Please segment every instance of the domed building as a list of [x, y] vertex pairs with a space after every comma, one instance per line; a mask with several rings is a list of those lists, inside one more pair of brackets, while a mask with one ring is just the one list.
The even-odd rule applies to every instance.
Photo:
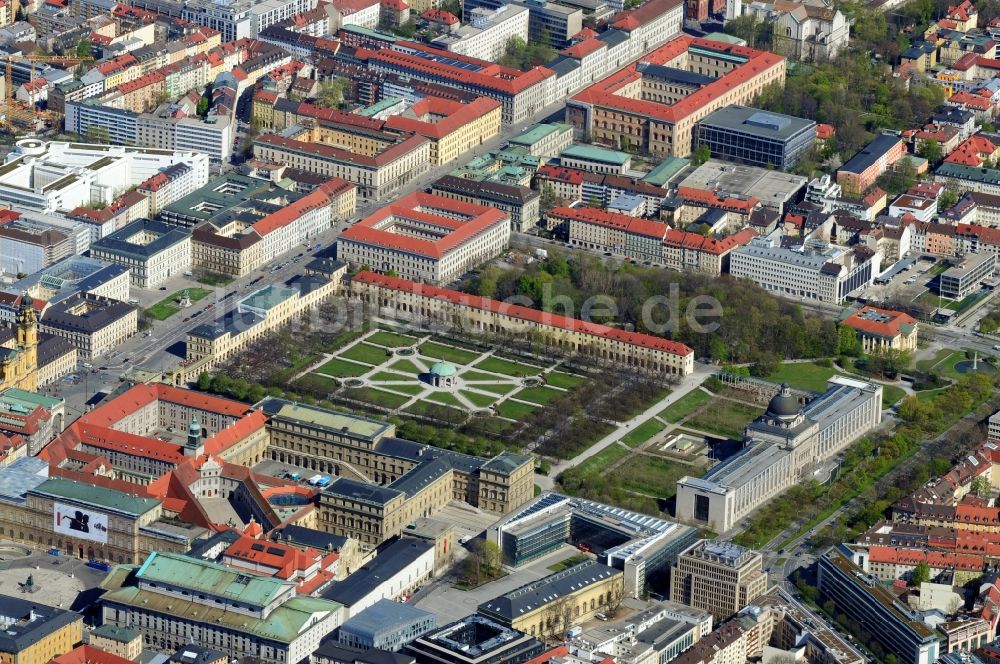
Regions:
[[882, 386], [835, 375], [828, 383], [828, 390], [820, 396], [796, 390], [783, 383], [770, 401], [765, 412], [746, 427], [744, 434], [744, 449], [710, 470], [701, 478], [684, 477], [678, 482], [677, 513], [680, 519], [704, 524], [719, 534], [729, 530], [769, 499], [822, 469], [824, 464], [854, 441], [878, 426], [881, 420]]
[[429, 373], [429, 382], [436, 387], [449, 387], [454, 384], [457, 374], [457, 369], [453, 364], [446, 362], [438, 362], [431, 366]]

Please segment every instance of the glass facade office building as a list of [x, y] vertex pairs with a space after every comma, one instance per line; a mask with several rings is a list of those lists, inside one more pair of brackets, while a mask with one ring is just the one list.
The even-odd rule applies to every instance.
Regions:
[[811, 148], [816, 139], [816, 123], [810, 120], [734, 105], [719, 110], [709, 115], [699, 123], [696, 135], [696, 147], [709, 146], [711, 157], [745, 164], [787, 170], [794, 166]]

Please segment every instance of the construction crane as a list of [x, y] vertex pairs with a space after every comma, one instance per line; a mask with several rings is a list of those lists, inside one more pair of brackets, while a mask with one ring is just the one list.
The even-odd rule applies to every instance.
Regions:
[[49, 111], [38, 111], [33, 103], [31, 109], [23, 109], [16, 103], [13, 82], [13, 63], [18, 62], [30, 62], [31, 69], [29, 82], [35, 81], [35, 62], [55, 62], [74, 65], [93, 61], [92, 57], [73, 57], [28, 55], [18, 56], [4, 56], [6, 64], [5, 77], [5, 116], [2, 124], [11, 134], [16, 133], [15, 120], [29, 124], [33, 129], [36, 122], [40, 119], [57, 119], [60, 114]]

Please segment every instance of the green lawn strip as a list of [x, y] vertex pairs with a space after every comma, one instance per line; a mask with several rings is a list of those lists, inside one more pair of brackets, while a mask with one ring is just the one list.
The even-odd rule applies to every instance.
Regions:
[[572, 567], [589, 559], [589, 557], [583, 554], [579, 554], [570, 557], [547, 567], [547, 569], [553, 572], [559, 572], [570, 567]]
[[153, 318], [159, 321], [165, 320], [180, 311], [180, 308], [175, 305], [161, 302], [149, 307], [146, 311], [146, 313]]
[[468, 364], [477, 358], [479, 354], [469, 351], [448, 346], [433, 342], [426, 342], [419, 347], [420, 354], [431, 358], [459, 364]]
[[425, 396], [424, 399], [425, 399], [446, 405], [456, 407], [460, 409], [466, 409], [465, 405], [454, 395], [448, 392], [438, 391], [440, 392], [433, 392]]
[[408, 406], [402, 411], [415, 415], [434, 416], [438, 414], [444, 414], [451, 413], [455, 419], [468, 416], [467, 411], [451, 408], [445, 405], [424, 400], [420, 400]]
[[935, 399], [947, 390], [948, 386], [940, 388], [915, 392], [916, 397], [920, 401], [931, 401]]
[[337, 358], [333, 358], [318, 368], [314, 370], [315, 372], [337, 377], [355, 377], [360, 376], [371, 370], [370, 366], [358, 364]]
[[308, 389], [330, 393], [334, 392], [340, 387], [340, 383], [335, 379], [313, 373], [308, 373], [295, 380], [292, 384], [302, 389]]
[[497, 406], [497, 412], [500, 416], [512, 419], [520, 419], [532, 413], [537, 407], [533, 405], [507, 400], [506, 400]]
[[642, 423], [622, 438], [622, 442], [633, 448], [638, 446], [652, 438], [657, 434], [665, 429], [667, 425], [654, 418], [652, 418]]
[[488, 373], [479, 372], [472, 370], [467, 370], [462, 373], [461, 378], [466, 382], [474, 382], [478, 381], [493, 382], [504, 380], [510, 380], [510, 378], [505, 376]]
[[883, 408], [887, 408], [893, 405], [902, 399], [906, 394], [905, 390], [894, 385], [882, 384], [883, 390]]
[[612, 481], [626, 489], [662, 499], [669, 498], [676, 494], [676, 482], [685, 475], [699, 476], [703, 473], [700, 469], [659, 457], [635, 455], [625, 463], [611, 471], [608, 476]]
[[343, 395], [348, 398], [364, 401], [387, 408], [397, 408], [401, 406], [409, 400], [408, 396], [399, 395], [384, 391], [379, 389], [367, 387], [351, 388], [345, 391]]
[[229, 285], [235, 279], [227, 275], [211, 273], [213, 274], [206, 274], [196, 279], [199, 283], [210, 286], [221, 287]]
[[619, 460], [631, 454], [630, 450], [616, 443], [614, 443], [587, 459], [578, 466], [582, 472], [586, 473], [595, 472], [602, 472]]
[[506, 395], [519, 386], [512, 384], [488, 384], [478, 383], [473, 386], [477, 389], [494, 393], [501, 395]]
[[497, 397], [489, 395], [480, 394], [469, 390], [460, 390], [459, 393], [478, 408], [485, 408], [490, 406], [496, 401]]
[[497, 357], [488, 357], [475, 365], [476, 368], [483, 370], [507, 375], [523, 377], [537, 374], [541, 372], [540, 368], [523, 364]]
[[408, 347], [414, 345], [416, 339], [411, 337], [392, 332], [384, 331], [381, 330], [367, 337], [364, 342], [391, 348]]
[[413, 375], [417, 375], [423, 372], [413, 361], [406, 359], [401, 359], [389, 365], [386, 368], [391, 370]]
[[712, 402], [694, 417], [686, 422], [686, 426], [713, 434], [736, 440], [742, 438], [744, 428], [749, 422], [762, 414], [763, 408], [724, 400], [718, 400]]
[[699, 407], [714, 397], [700, 389], [695, 389], [679, 399], [659, 413], [659, 416], [668, 422], [673, 423], [677, 423], [693, 412]]
[[403, 373], [397, 373], [389, 371], [379, 371], [368, 378], [373, 381], [391, 381], [404, 382], [412, 384], [416, 379], [411, 375]]
[[339, 357], [372, 365], [379, 365], [386, 361], [387, 357], [387, 353], [385, 349], [361, 342], [351, 347], [338, 354]]
[[[176, 303], [181, 297], [183, 290], [179, 290], [148, 308], [147, 312], [151, 317], [161, 321], [166, 319], [182, 310]], [[203, 288], [191, 288], [186, 289], [192, 302], [203, 299], [213, 292]]]
[[777, 383], [788, 383], [791, 387], [818, 393], [826, 392], [828, 379], [838, 373], [834, 368], [821, 366], [810, 362], [781, 364], [776, 372], [767, 377], [767, 380]]
[[574, 375], [561, 372], [554, 371], [545, 374], [545, 379], [547, 384], [566, 389], [572, 389], [584, 382], [585, 378], [581, 376]]
[[547, 404], [565, 394], [563, 391], [547, 387], [534, 387], [522, 389], [513, 396], [519, 399], [542, 405]]
[[417, 395], [424, 391], [425, 385], [410, 383], [408, 384], [383, 384], [376, 386], [380, 389], [412, 395]]

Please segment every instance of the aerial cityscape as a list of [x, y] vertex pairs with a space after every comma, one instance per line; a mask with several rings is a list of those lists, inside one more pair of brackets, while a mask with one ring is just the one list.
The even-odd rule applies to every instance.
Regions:
[[1000, 664], [1000, 0], [0, 0], [0, 664]]

